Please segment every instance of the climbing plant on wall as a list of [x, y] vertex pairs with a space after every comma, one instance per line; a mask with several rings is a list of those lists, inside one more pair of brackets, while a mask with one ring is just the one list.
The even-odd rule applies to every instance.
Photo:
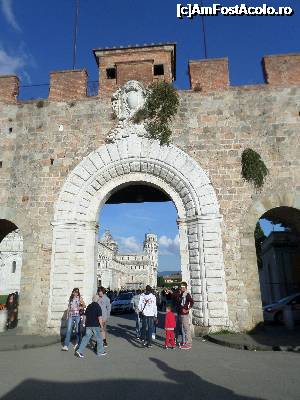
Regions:
[[258, 153], [252, 149], [248, 148], [243, 151], [242, 156], [241, 162], [242, 166], [242, 177], [247, 181], [253, 184], [258, 189], [262, 187], [264, 183], [265, 179], [269, 172], [265, 164]]
[[139, 123], [145, 120], [145, 127], [150, 137], [159, 140], [161, 144], [169, 144], [172, 132], [169, 126], [172, 119], [177, 113], [179, 102], [178, 94], [175, 88], [169, 83], [163, 81], [159, 81], [150, 85], [148, 94], [143, 108], [137, 111], [133, 118], [134, 123]]

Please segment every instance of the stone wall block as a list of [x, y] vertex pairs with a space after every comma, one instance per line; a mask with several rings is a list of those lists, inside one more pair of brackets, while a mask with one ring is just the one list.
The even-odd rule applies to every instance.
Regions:
[[133, 172], [140, 172], [141, 168], [141, 163], [138, 161], [133, 161], [135, 162], [131, 162], [130, 165], [130, 170]]
[[205, 261], [209, 263], [212, 262], [219, 262], [221, 261], [221, 257], [220, 254], [208, 254], [206, 255], [205, 256]]
[[223, 285], [208, 285], [207, 288], [207, 292], [210, 293], [222, 293], [224, 292], [224, 288]]
[[119, 159], [123, 159], [123, 160], [128, 158], [128, 144], [127, 140], [120, 140], [116, 142], [119, 154]]
[[96, 152], [92, 152], [89, 156], [89, 159], [92, 161], [98, 171], [99, 170], [104, 166], [104, 163], [97, 151], [94, 151]]
[[[224, 317], [224, 309], [211, 309], [209, 306], [209, 317], [212, 318], [220, 318]], [[210, 304], [209, 305], [210, 307]]]
[[206, 269], [206, 277], [209, 278], [223, 278], [224, 276], [223, 271], [219, 269], [217, 270], [212, 269], [208, 269], [207, 271]]
[[114, 161], [119, 160], [119, 153], [118, 149], [117, 144], [113, 143], [111, 143], [107, 145], [107, 149], [110, 155], [111, 160]]
[[85, 181], [86, 181], [90, 178], [91, 174], [82, 166], [77, 166], [74, 171], [75, 175], [79, 176], [79, 177]]
[[225, 327], [228, 325], [228, 322], [226, 318], [219, 317], [210, 317], [209, 320], [209, 325], [213, 327], [218, 327], [216, 326]]
[[110, 155], [107, 149], [107, 146], [102, 146], [98, 151], [99, 155], [101, 158], [104, 164], [105, 165], [106, 165], [110, 164], [112, 160], [111, 161]]
[[225, 293], [215, 293], [210, 292], [209, 294], [208, 292], [207, 298], [210, 303], [212, 303], [212, 308], [217, 308], [213, 306], [214, 302], [216, 302], [216, 304], [223, 304], [226, 298]]

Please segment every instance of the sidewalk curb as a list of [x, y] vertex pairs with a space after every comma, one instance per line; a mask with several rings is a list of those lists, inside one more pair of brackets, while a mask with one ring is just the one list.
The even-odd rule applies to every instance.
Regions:
[[6, 346], [1, 347], [1, 344], [0, 347], [0, 352], [29, 349], [45, 347], [55, 344], [59, 343], [61, 342], [61, 338], [58, 336], [54, 336], [54, 337], [48, 340], [47, 342], [43, 343], [37, 343], [9, 344]]
[[300, 351], [300, 346], [284, 346], [278, 345], [276, 346], [247, 344], [229, 342], [225, 340], [216, 338], [209, 335], [204, 336], [204, 338], [209, 341], [216, 344], [226, 347], [232, 348], [240, 350], [257, 351], [277, 351], [294, 352], [299, 353]]

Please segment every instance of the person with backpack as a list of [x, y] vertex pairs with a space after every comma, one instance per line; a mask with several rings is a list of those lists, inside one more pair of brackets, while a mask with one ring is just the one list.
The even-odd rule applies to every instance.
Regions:
[[157, 312], [156, 297], [153, 295], [152, 290], [150, 285], [147, 285], [144, 293], [141, 294], [138, 307], [140, 314], [142, 318], [142, 339], [145, 343], [143, 345], [149, 348], [152, 347], [152, 336], [154, 325], [154, 321], [157, 317]]
[[99, 296], [94, 294], [92, 301], [86, 309], [85, 314], [86, 319], [85, 321], [86, 329], [86, 333], [82, 340], [80, 345], [78, 349], [75, 353], [76, 356], [80, 358], [84, 358], [83, 352], [93, 335], [96, 337], [97, 345], [97, 356], [104, 356], [107, 354], [104, 349], [103, 343], [103, 339], [101, 335], [100, 326], [103, 332], [103, 321], [101, 308], [99, 304], [98, 305], [99, 300]]

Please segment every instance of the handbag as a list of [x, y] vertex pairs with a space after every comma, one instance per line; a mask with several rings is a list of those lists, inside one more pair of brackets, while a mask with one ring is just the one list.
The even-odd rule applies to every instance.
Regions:
[[148, 302], [148, 300], [146, 300], [143, 308], [142, 311], [139, 312], [139, 317], [142, 318], [143, 317], [143, 313], [146, 306]]

